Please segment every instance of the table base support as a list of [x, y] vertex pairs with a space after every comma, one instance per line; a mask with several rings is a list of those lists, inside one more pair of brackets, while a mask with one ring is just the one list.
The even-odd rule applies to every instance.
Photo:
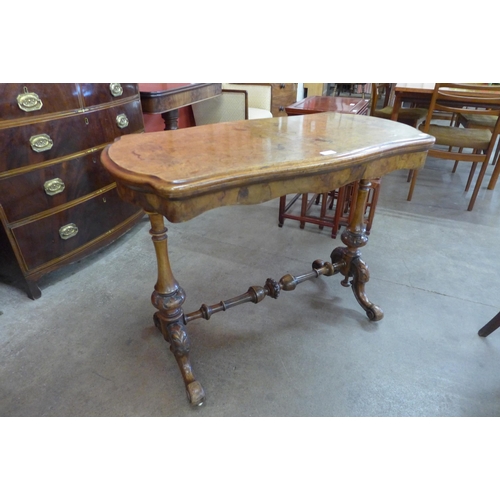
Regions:
[[263, 287], [252, 286], [243, 294], [212, 306], [202, 305], [199, 310], [185, 314], [182, 306], [185, 300], [185, 293], [175, 279], [170, 267], [168, 255], [167, 232], [162, 214], [148, 213], [151, 223], [150, 233], [155, 247], [158, 267], [158, 279], [151, 298], [153, 304], [158, 310], [154, 315], [154, 323], [162, 333], [176, 359], [183, 378], [189, 402], [195, 406], [202, 406], [206, 400], [203, 388], [194, 376], [189, 358], [190, 342], [185, 326], [191, 321], [197, 319], [209, 319], [214, 313], [224, 311], [234, 306], [249, 302], [258, 303], [268, 296], [276, 299], [281, 290], [292, 291], [302, 282], [322, 275], [331, 276], [340, 273], [345, 277], [340, 283], [347, 287], [351, 286], [356, 299], [371, 321], [377, 321], [383, 318], [383, 311], [367, 299], [364, 288], [369, 279], [368, 267], [360, 258], [360, 248], [367, 243], [363, 216], [370, 185], [369, 180], [361, 180], [358, 192], [355, 211], [352, 221], [348, 227], [342, 234], [342, 240], [346, 247], [335, 248], [331, 255], [331, 264], [318, 259], [313, 262], [311, 272], [299, 276], [285, 275], [277, 282], [269, 277]]

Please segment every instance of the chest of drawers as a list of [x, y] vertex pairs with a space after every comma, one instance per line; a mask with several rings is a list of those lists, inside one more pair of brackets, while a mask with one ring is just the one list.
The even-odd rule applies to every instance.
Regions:
[[272, 107], [271, 111], [274, 117], [281, 116], [288, 116], [284, 108], [297, 101], [297, 83], [272, 83]]
[[100, 153], [105, 146], [121, 135], [144, 132], [144, 128], [138, 84], [40, 84], [0, 84], [0, 243], [3, 247], [2, 258], [10, 255], [20, 270], [26, 283], [28, 296], [34, 299], [42, 296], [37, 281], [45, 274], [85, 256], [111, 242], [132, 227], [143, 215], [142, 211], [120, 199], [116, 192], [116, 186], [100, 163]]

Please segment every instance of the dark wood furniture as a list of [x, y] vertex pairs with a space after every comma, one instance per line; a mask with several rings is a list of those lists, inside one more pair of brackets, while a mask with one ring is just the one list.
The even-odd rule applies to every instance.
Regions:
[[151, 114], [161, 114], [165, 124], [165, 130], [174, 130], [178, 128], [178, 110], [183, 107], [220, 95], [221, 91], [221, 83], [195, 83], [187, 85], [183, 84], [167, 83], [161, 83], [157, 84], [141, 84], [141, 89], [140, 93], [143, 112]]
[[370, 105], [370, 99], [346, 97], [324, 96], [313, 96], [301, 100], [285, 107], [287, 116], [310, 114], [329, 111], [342, 113], [367, 115]]
[[112, 241], [129, 229], [144, 215], [143, 210], [123, 202], [118, 196], [115, 184], [100, 162], [100, 153], [105, 146], [124, 134], [143, 132], [143, 120], [137, 84], [95, 84], [79, 83], [51, 84], [24, 83], [20, 84], [0, 84], [0, 234], [0, 239], [16, 262], [26, 282], [29, 298], [36, 299], [42, 295], [36, 282], [45, 274], [71, 262], [78, 260]]
[[[343, 275], [342, 286], [351, 286], [358, 302], [372, 322], [383, 318], [382, 310], [370, 301], [365, 294], [365, 285], [369, 279], [369, 270], [361, 258], [360, 250], [367, 242], [363, 221], [363, 210], [370, 183], [368, 179], [380, 177], [394, 170], [422, 167], [434, 138], [395, 122], [363, 116], [334, 113], [321, 113], [311, 115], [230, 122], [122, 138], [106, 148], [101, 156], [103, 164], [114, 178], [123, 199], [146, 210], [151, 220], [151, 233], [157, 259], [158, 275], [151, 302], [158, 310], [154, 316], [155, 323], [169, 343], [180, 369], [191, 405], [201, 405], [205, 400], [204, 390], [193, 374], [189, 356], [190, 346], [186, 325], [197, 319], [208, 319], [214, 314], [248, 302], [258, 303], [268, 296], [277, 299], [282, 290], [290, 291], [303, 281], [321, 276]], [[342, 235], [344, 246], [334, 249], [328, 262], [319, 259], [313, 262], [311, 271], [299, 276], [286, 275], [277, 281], [269, 278], [263, 286], [251, 286], [246, 293], [211, 306], [204, 304], [197, 310], [189, 313], [184, 312], [185, 293], [174, 277], [168, 257], [167, 230], [164, 224], [164, 217], [175, 223], [189, 220], [204, 212], [221, 206], [258, 204], [293, 192], [325, 192], [360, 180], [356, 210], [352, 222]]]
[[478, 335], [482, 337], [486, 337], [491, 333], [497, 329], [500, 328], [500, 313], [499, 313], [495, 316], [486, 324], [478, 331]]
[[[293, 195], [287, 204], [287, 195], [280, 197], [278, 217], [278, 227], [283, 227], [285, 219], [300, 221], [300, 229], [304, 229], [306, 223], [317, 225], [321, 230], [325, 227], [331, 228], [331, 237], [336, 238], [340, 227], [348, 224], [355, 210], [357, 191], [359, 183], [355, 182], [350, 185], [340, 187], [328, 193], [301, 193]], [[311, 96], [286, 107], [286, 112], [289, 116], [311, 114], [330, 111], [348, 114], [368, 115], [370, 100], [358, 98], [329, 96]], [[380, 180], [372, 180], [365, 209], [365, 221], [367, 234], [369, 234], [372, 226], [380, 188]], [[300, 201], [300, 208], [297, 210], [297, 201]]]

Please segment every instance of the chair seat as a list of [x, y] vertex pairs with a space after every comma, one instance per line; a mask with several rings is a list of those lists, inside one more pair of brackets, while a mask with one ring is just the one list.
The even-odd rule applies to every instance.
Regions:
[[460, 117], [464, 119], [469, 127], [473, 127], [494, 128], [497, 120], [497, 116], [487, 115], [478, 115], [472, 114], [460, 113]]
[[249, 119], [272, 118], [273, 116], [271, 112], [265, 109], [255, 108], [249, 107], [248, 110], [248, 119]]
[[[467, 129], [450, 126], [435, 125], [431, 124], [427, 133], [435, 137], [436, 139], [435, 145], [442, 145], [454, 147], [458, 147], [484, 150], [488, 149], [492, 134], [488, 129], [479, 129], [471, 128]], [[423, 131], [423, 125], [419, 128]]]
[[[398, 121], [415, 120], [422, 120], [426, 118], [427, 114], [427, 110], [423, 108], [400, 108], [398, 115]], [[386, 107], [382, 108], [374, 111], [373, 116], [390, 119], [392, 114], [393, 109], [390, 105]]]

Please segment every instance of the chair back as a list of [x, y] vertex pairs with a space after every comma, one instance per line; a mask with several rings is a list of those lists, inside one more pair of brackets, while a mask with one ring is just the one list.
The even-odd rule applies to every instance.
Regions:
[[248, 95], [248, 108], [256, 108], [271, 111], [272, 99], [272, 88], [271, 84], [259, 83], [254, 84], [244, 83], [222, 83], [222, 89], [246, 91]]
[[[422, 130], [426, 133], [429, 129], [433, 113], [437, 110], [452, 113], [463, 113], [465, 110], [468, 114], [475, 115], [487, 115], [499, 117], [500, 113], [500, 87], [484, 84], [448, 83], [436, 83], [433, 93], [428, 112], [428, 117]], [[495, 135], [499, 132], [500, 123], [497, 119], [497, 125], [492, 134]]]
[[370, 116], [374, 116], [375, 111], [377, 108], [381, 93], [384, 92], [384, 100], [382, 105], [383, 109], [389, 105], [390, 96], [392, 85], [391, 83], [371, 83], [371, 97], [370, 112]]

